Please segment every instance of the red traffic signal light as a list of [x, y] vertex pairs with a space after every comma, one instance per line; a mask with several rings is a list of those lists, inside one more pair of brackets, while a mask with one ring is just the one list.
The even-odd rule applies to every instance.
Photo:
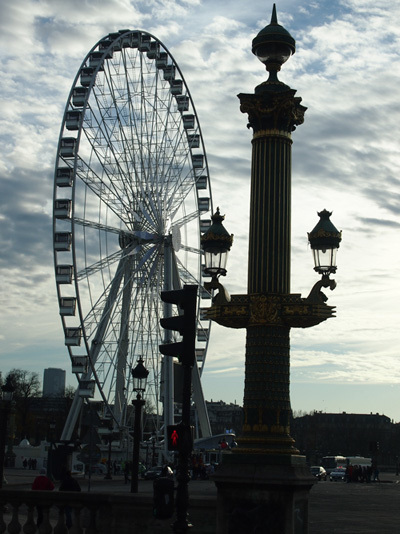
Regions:
[[192, 427], [182, 424], [175, 425], [167, 425], [167, 440], [168, 450], [171, 451], [189, 452], [192, 451], [193, 446], [192, 431]]
[[168, 425], [167, 428], [168, 450], [171, 451], [179, 451], [179, 447], [182, 437], [178, 425]]

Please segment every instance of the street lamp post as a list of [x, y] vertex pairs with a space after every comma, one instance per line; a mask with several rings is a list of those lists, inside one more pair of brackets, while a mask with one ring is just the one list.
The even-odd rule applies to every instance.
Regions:
[[[235, 531], [264, 531], [291, 534], [308, 532], [308, 493], [314, 481], [290, 434], [290, 418], [291, 414], [289, 384], [290, 350], [290, 329], [294, 327], [310, 327], [334, 316], [334, 307], [327, 305], [321, 287], [335, 288], [336, 283], [328, 277], [336, 270], [335, 255], [341, 236], [329, 220], [330, 212], [320, 212], [320, 224], [308, 235], [317, 269], [322, 276], [306, 298], [290, 293], [291, 173], [291, 132], [303, 122], [306, 109], [294, 90], [280, 81], [276, 73], [295, 51], [295, 41], [285, 29], [277, 23], [275, 4], [270, 22], [253, 40], [252, 51], [265, 66], [269, 74], [269, 79], [256, 87], [254, 94], [239, 94], [241, 111], [248, 114], [249, 126], [253, 129], [248, 274], [248, 294], [230, 296], [214, 277], [209, 287], [215, 290], [219, 285], [219, 292], [213, 299], [213, 305], [207, 312], [207, 317], [224, 326], [247, 329], [246, 343], [244, 405], [244, 424], [237, 448], [225, 456], [214, 478], [218, 491], [217, 534]], [[206, 233], [201, 240], [206, 260], [211, 257], [207, 250], [212, 239]]]
[[147, 379], [149, 372], [143, 365], [143, 359], [140, 357], [136, 366], [131, 372], [133, 380], [133, 391], [137, 392], [137, 397], [131, 402], [135, 408], [135, 411], [133, 445], [132, 470], [131, 479], [131, 493], [138, 493], [139, 462], [140, 443], [141, 431], [141, 416], [142, 408], [145, 404], [145, 402], [141, 395], [145, 391]]
[[2, 418], [1, 423], [0, 448], [0, 488], [2, 488], [4, 477], [5, 450], [7, 442], [7, 428], [8, 418], [11, 410], [13, 395], [15, 388], [12, 383], [12, 378], [8, 376], [5, 384], [1, 387], [2, 393], [2, 407], [1, 414]]
[[109, 432], [106, 436], [106, 440], [108, 445], [108, 453], [107, 468], [107, 472], [104, 478], [111, 481], [112, 477], [111, 471], [112, 465], [112, 442], [114, 438], [113, 430], [110, 426]]

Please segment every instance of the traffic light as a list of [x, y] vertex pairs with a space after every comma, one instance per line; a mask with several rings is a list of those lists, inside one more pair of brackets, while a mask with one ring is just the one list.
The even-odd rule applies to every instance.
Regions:
[[197, 285], [185, 285], [183, 289], [161, 292], [161, 300], [168, 303], [176, 304], [181, 314], [173, 317], [169, 317], [160, 319], [160, 323], [162, 327], [168, 330], [178, 331], [182, 337], [182, 341], [173, 343], [168, 343], [159, 345], [160, 352], [165, 355], [177, 357], [182, 364], [193, 367], [195, 363], [195, 346], [196, 324], [197, 290]]
[[192, 451], [193, 445], [192, 432], [192, 428], [181, 423], [176, 425], [167, 425], [167, 440], [168, 450], [171, 451], [188, 452]]

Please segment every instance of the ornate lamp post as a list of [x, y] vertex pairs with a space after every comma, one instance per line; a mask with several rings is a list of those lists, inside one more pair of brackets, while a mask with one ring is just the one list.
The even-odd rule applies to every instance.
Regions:
[[138, 493], [139, 462], [140, 438], [141, 436], [141, 414], [142, 408], [145, 404], [145, 402], [142, 398], [141, 394], [145, 391], [147, 379], [149, 372], [143, 365], [143, 360], [140, 356], [136, 367], [131, 370], [133, 381], [133, 390], [137, 393], [137, 397], [132, 402], [135, 408], [133, 452], [132, 465], [131, 488], [131, 493]]
[[114, 438], [114, 435], [112, 426], [111, 425], [108, 429], [108, 433], [104, 436], [106, 442], [108, 446], [107, 473], [106, 474], [103, 479], [111, 480], [112, 478], [111, 470], [112, 468], [112, 442]]
[[8, 376], [5, 384], [1, 387], [2, 393], [1, 427], [0, 444], [0, 488], [2, 488], [4, 477], [5, 451], [7, 440], [7, 427], [8, 419], [11, 409], [12, 404], [13, 396], [15, 389], [12, 382], [12, 378]]
[[[247, 328], [246, 344], [243, 433], [231, 455], [226, 455], [214, 478], [218, 489], [217, 533], [263, 530], [283, 534], [308, 533], [308, 493], [314, 481], [290, 434], [290, 419], [291, 413], [289, 387], [290, 347], [290, 327], [310, 327], [334, 316], [334, 307], [326, 305], [326, 296], [320, 291], [321, 287], [335, 287], [335, 281], [329, 278], [329, 273], [335, 272], [335, 255], [341, 236], [329, 220], [329, 212], [321, 212], [319, 225], [308, 235], [317, 263], [315, 269], [323, 275], [306, 298], [290, 293], [291, 173], [291, 132], [303, 122], [306, 109], [294, 90], [280, 81], [277, 75], [281, 67], [295, 51], [295, 41], [285, 29], [278, 24], [274, 4], [271, 21], [253, 40], [252, 50], [269, 72], [269, 79], [256, 87], [254, 94], [239, 94], [242, 112], [248, 114], [249, 126], [253, 129], [248, 274], [248, 294], [228, 297], [223, 287], [215, 297], [207, 316], [222, 325], [234, 328]], [[207, 240], [203, 239], [203, 248], [207, 254]]]

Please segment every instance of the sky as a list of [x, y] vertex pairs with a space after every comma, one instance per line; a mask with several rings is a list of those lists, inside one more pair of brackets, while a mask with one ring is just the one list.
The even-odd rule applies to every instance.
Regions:
[[[333, 212], [332, 221], [343, 234], [338, 255], [337, 288], [328, 294], [329, 304], [337, 307], [337, 317], [312, 328], [291, 330], [291, 400], [294, 413], [313, 411], [384, 414], [400, 422], [400, 332], [399, 328], [400, 276], [400, 142], [398, 126], [400, 118], [400, 3], [384, 0], [283, 0], [277, 2], [278, 21], [296, 39], [296, 52], [279, 72], [279, 79], [296, 90], [307, 109], [304, 122], [292, 135], [292, 262], [291, 291], [306, 297], [317, 279], [306, 237], [318, 221], [317, 212], [326, 209]], [[247, 117], [240, 112], [238, 93], [250, 93], [267, 77], [264, 67], [251, 52], [251, 41], [270, 20], [273, 2], [254, 0], [250, 5], [238, 0], [152, 0], [140, 1], [118, 0], [16, 0], [0, 4], [0, 359], [1, 372], [16, 367], [42, 373], [45, 367], [70, 368], [59, 315], [54, 277], [52, 239], [52, 198], [55, 157], [63, 112], [71, 85], [84, 57], [101, 37], [123, 28], [144, 30], [156, 36], [170, 51], [182, 71], [196, 107], [204, 139], [211, 179], [213, 202], [225, 216], [225, 226], [234, 237], [224, 284], [232, 295], [247, 292], [247, 259], [251, 146], [251, 130], [247, 129]], [[213, 326], [202, 383], [206, 399], [243, 403], [245, 331]]]

